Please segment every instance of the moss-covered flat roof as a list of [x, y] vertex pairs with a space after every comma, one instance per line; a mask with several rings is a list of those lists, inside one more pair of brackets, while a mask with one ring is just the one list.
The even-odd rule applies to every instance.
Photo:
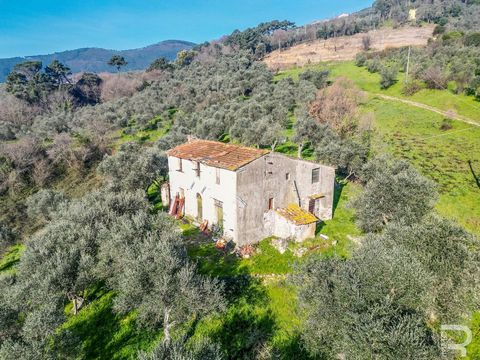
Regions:
[[290, 204], [285, 208], [280, 208], [276, 210], [278, 214], [297, 225], [307, 225], [318, 221], [317, 217], [311, 213], [302, 209], [296, 204]]

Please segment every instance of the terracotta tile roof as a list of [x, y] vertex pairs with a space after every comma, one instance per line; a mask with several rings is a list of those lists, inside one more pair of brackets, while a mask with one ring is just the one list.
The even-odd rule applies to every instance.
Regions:
[[313, 223], [318, 220], [316, 216], [304, 210], [295, 204], [290, 204], [285, 208], [280, 208], [276, 210], [278, 214], [297, 225], [305, 225]]
[[229, 144], [213, 141], [195, 139], [167, 151], [167, 155], [189, 160], [197, 161], [209, 166], [221, 168], [234, 171], [258, 158], [259, 158], [270, 152], [268, 150], [264, 150], [246, 147], [239, 145]]

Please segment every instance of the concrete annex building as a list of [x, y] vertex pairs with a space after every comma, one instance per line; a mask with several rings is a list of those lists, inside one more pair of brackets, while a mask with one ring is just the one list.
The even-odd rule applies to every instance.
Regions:
[[210, 227], [215, 224], [223, 228], [224, 235], [232, 239], [239, 246], [257, 242], [269, 236], [292, 238], [300, 241], [315, 236], [315, 224], [319, 219], [326, 220], [332, 218], [335, 172], [334, 168], [299, 159], [290, 158], [279, 153], [218, 142], [194, 139], [168, 151], [169, 179], [171, 213], [180, 212], [195, 219], [200, 224]]

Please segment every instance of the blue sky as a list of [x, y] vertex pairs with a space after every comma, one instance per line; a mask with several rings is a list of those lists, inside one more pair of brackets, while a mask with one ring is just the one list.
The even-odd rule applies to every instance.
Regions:
[[18, 56], [43, 54], [83, 47], [102, 47], [112, 49], [127, 49], [145, 46], [162, 40], [177, 39], [198, 42], [215, 39], [234, 30], [254, 26], [261, 22], [275, 19], [282, 20], [287, 19], [301, 24], [315, 20], [332, 17], [345, 12], [352, 12], [369, 6], [373, 0], [245, 0], [241, 1], [215, 0], [187, 0], [183, 1], [163, 0], [33, 0], [0, 0], [0, 58]]

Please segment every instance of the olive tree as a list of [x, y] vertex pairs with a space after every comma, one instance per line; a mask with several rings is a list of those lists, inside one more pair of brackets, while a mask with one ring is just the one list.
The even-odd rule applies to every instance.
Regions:
[[168, 170], [167, 159], [164, 153], [154, 147], [144, 149], [139, 144], [133, 143], [127, 143], [122, 145], [119, 151], [113, 155], [107, 155], [100, 164], [98, 168], [99, 173], [106, 177], [108, 181], [114, 188], [134, 191], [138, 189], [142, 189], [146, 190], [153, 182], [166, 175]]
[[434, 321], [450, 322], [461, 321], [464, 314], [477, 309], [479, 304], [480, 282], [480, 244], [479, 240], [451, 221], [432, 214], [424, 218], [420, 223], [406, 226], [391, 223], [380, 236], [379, 234], [377, 241], [382, 242], [390, 246], [401, 246], [420, 262], [431, 275], [432, 282], [431, 287], [433, 295], [432, 308], [429, 317]]
[[154, 215], [138, 215], [130, 225], [120, 220], [112, 231], [112, 236], [103, 242], [100, 250], [101, 264], [108, 265], [112, 273], [107, 283], [118, 292], [114, 307], [117, 311], [125, 313], [138, 308], [138, 320], [142, 325], [153, 327], [162, 326], [164, 333], [164, 342], [170, 342], [172, 327], [184, 321], [223, 309], [224, 305], [222, 294], [222, 287], [219, 282], [197, 274], [195, 266], [188, 258], [179, 233], [171, 219], [165, 213]]
[[113, 55], [111, 59], [108, 61], [108, 65], [109, 65], [116, 68], [118, 70], [116, 71], [120, 71], [121, 67], [126, 66], [128, 63], [123, 56], [117, 55]]
[[45, 222], [50, 220], [53, 213], [64, 203], [68, 201], [64, 194], [58, 191], [47, 189], [43, 189], [28, 198], [26, 202], [27, 210], [27, 215], [33, 220], [39, 220]]
[[424, 314], [428, 311], [432, 298], [430, 291], [431, 285], [431, 277], [422, 264], [401, 247], [392, 247], [380, 242], [366, 241], [349, 260], [330, 259], [324, 260], [312, 258], [297, 267], [292, 281], [298, 286], [300, 306], [306, 315], [302, 334], [307, 350], [314, 356], [329, 358], [378, 359], [396, 358], [403, 359], [439, 359], [440, 348], [437, 336], [427, 327]]
[[0, 220], [0, 251], [1, 251], [6, 247], [12, 244], [15, 238], [15, 235], [12, 229], [8, 226], [2, 222]]
[[139, 360], [195, 360], [199, 359], [206, 360], [218, 360], [225, 359], [218, 345], [211, 343], [208, 339], [204, 339], [195, 342], [190, 346], [183, 341], [160, 342], [150, 353], [141, 352], [137, 355]]
[[405, 224], [412, 224], [417, 222], [431, 210], [435, 204], [437, 197], [434, 183], [420, 175], [413, 167], [406, 162], [385, 157], [380, 157], [372, 160], [364, 166], [361, 178], [366, 184], [364, 190], [354, 202], [358, 225], [364, 232], [373, 232], [380, 231], [387, 224], [391, 222], [401, 222]]

